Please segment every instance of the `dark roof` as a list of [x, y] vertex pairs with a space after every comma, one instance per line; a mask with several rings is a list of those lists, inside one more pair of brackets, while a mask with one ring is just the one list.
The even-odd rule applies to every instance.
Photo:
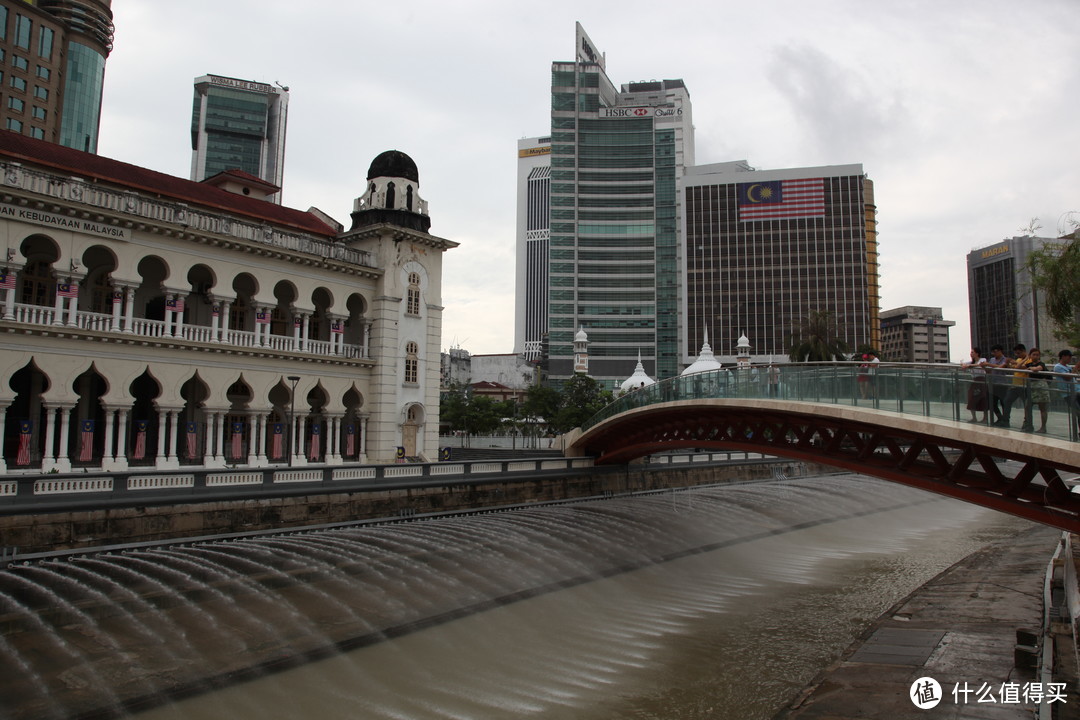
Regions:
[[419, 184], [417, 167], [414, 161], [406, 154], [397, 150], [391, 150], [382, 153], [373, 160], [369, 168], [367, 179], [369, 180], [380, 177], [396, 177], [408, 179]]
[[270, 223], [287, 226], [301, 231], [324, 236], [335, 236], [337, 231], [312, 213], [233, 193], [205, 184], [169, 175], [126, 163], [4, 130], [0, 132], [0, 158], [45, 166], [90, 180], [98, 180], [180, 201], [196, 204]]
[[214, 186], [218, 186], [228, 179], [234, 180], [263, 188], [268, 191], [279, 191], [281, 188], [273, 183], [246, 172], [238, 168], [232, 168], [220, 172], [201, 181], [202, 182]]

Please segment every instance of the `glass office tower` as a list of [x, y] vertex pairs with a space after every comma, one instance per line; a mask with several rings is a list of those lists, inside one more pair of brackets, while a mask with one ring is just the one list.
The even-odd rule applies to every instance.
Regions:
[[[207, 74], [195, 80], [192, 120], [192, 180], [201, 181], [224, 171], [237, 169], [261, 179], [278, 187], [282, 186], [288, 98], [288, 89], [255, 82]], [[269, 199], [281, 203], [281, 193], [277, 193]]]
[[689, 94], [681, 79], [628, 83], [617, 90], [606, 75], [606, 61], [578, 23], [576, 30], [576, 59], [552, 64], [548, 366], [549, 378], [556, 383], [573, 374], [573, 337], [584, 326], [589, 338], [590, 375], [611, 388], [633, 373], [639, 353], [647, 372], [663, 379], [679, 372], [679, 304], [681, 268], [678, 235], [681, 213], [675, 186], [686, 165], [693, 163], [693, 134]]

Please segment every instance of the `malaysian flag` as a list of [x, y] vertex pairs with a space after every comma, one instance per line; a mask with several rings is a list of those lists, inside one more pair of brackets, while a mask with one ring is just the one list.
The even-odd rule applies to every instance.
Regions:
[[146, 441], [148, 425], [148, 420], [136, 420], [135, 424], [136, 434], [132, 457], [135, 460], [141, 460], [145, 458], [146, 454]]
[[231, 447], [231, 451], [232, 459], [239, 460], [242, 454], [242, 445], [244, 426], [243, 422], [232, 422]]
[[345, 453], [346, 457], [353, 457], [356, 453], [356, 438], [355, 425], [350, 423], [345, 426], [346, 452]]
[[31, 420], [21, 420], [19, 423], [19, 438], [16, 464], [25, 466], [30, 464], [31, 455], [30, 450], [33, 424]]
[[80, 421], [80, 440], [81, 444], [78, 459], [81, 462], [90, 462], [93, 458], [94, 432], [94, 420], [87, 419]]
[[824, 185], [823, 178], [767, 181], [755, 183], [738, 184], [738, 210], [739, 220], [743, 222], [758, 220], [811, 218], [825, 216]]
[[271, 459], [279, 459], [282, 457], [283, 445], [283, 438], [284, 424], [279, 422], [272, 424], [271, 453]]
[[343, 324], [339, 321], [334, 321], [331, 326], [331, 333], [342, 334], [344, 331]]
[[186, 422], [186, 441], [187, 457], [190, 459], [197, 457], [197, 432], [198, 426], [196, 422]]
[[70, 298], [77, 298], [79, 289], [77, 284], [69, 283], [61, 283], [56, 285], [56, 292], [59, 297]]
[[319, 459], [321, 447], [320, 448], [321, 431], [319, 423], [313, 423], [311, 429], [311, 437], [309, 447], [309, 459], [312, 461], [316, 461]]
[[265, 311], [259, 311], [256, 315], [256, 322], [259, 324], [270, 324], [271, 320], [270, 314]]
[[15, 274], [6, 270], [0, 273], [0, 289], [15, 289], [16, 285], [16, 278]]
[[124, 292], [117, 290], [111, 294], [111, 300], [112, 304], [122, 304], [124, 297]]
[[185, 300], [181, 297], [177, 297], [172, 299], [167, 300], [166, 305], [167, 309], [177, 313], [185, 311]]

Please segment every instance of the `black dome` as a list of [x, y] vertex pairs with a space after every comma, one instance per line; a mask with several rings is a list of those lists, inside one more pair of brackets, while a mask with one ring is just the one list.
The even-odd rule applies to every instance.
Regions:
[[382, 153], [373, 160], [369, 168], [367, 179], [369, 180], [380, 177], [397, 177], [407, 179], [419, 184], [417, 167], [414, 161], [405, 153], [395, 150], [391, 150]]

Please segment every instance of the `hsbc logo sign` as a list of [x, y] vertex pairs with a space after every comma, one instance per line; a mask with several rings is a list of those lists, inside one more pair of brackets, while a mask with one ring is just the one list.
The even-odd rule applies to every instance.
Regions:
[[619, 107], [617, 108], [601, 108], [598, 115], [602, 118], [640, 118], [652, 116], [655, 117], [681, 117], [682, 113], [682, 108], [636, 107]]

